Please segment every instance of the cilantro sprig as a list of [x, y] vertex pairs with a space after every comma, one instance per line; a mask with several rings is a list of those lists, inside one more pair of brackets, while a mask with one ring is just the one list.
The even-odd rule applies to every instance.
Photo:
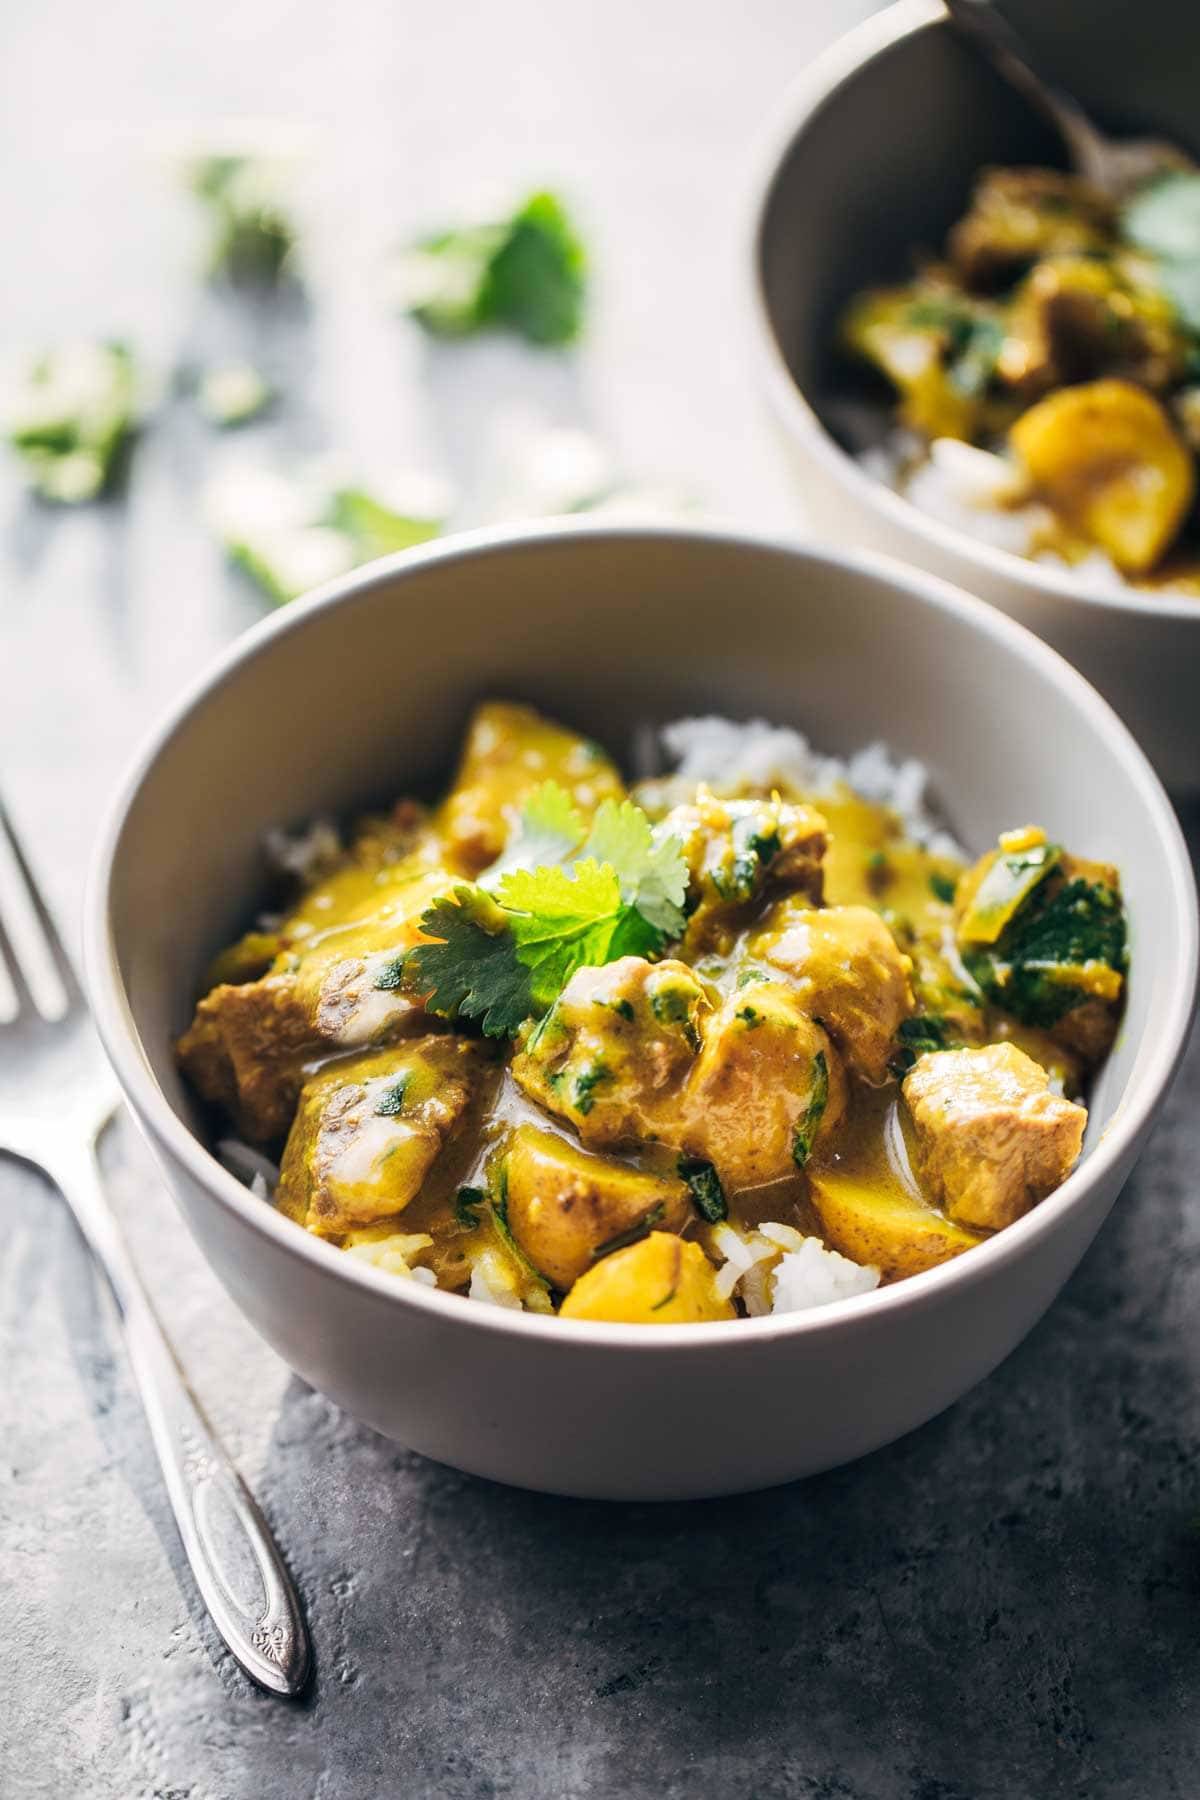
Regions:
[[400, 305], [429, 332], [442, 337], [465, 337], [490, 328], [507, 329], [542, 347], [564, 345], [579, 335], [586, 291], [586, 258], [582, 243], [562, 202], [551, 192], [531, 194], [511, 215], [424, 238], [396, 259], [392, 282]]
[[546, 782], [526, 802], [502, 859], [476, 883], [460, 883], [423, 913], [420, 930], [428, 940], [405, 954], [400, 978], [407, 992], [424, 996], [426, 1009], [445, 1018], [475, 1020], [487, 1036], [514, 1036], [527, 1018], [547, 1012], [578, 967], [603, 965], [625, 955], [654, 956], [683, 929], [687, 868], [677, 839], [655, 834], [645, 814], [630, 801], [604, 801], [589, 828], [562, 789]]

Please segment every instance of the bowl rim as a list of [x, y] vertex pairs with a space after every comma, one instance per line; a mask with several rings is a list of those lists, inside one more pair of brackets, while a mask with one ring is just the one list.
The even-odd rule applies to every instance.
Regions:
[[932, 516], [865, 470], [829, 431], [791, 371], [773, 323], [763, 276], [768, 211], [779, 174], [792, 150], [821, 109], [868, 64], [890, 47], [929, 28], [952, 29], [941, 0], [896, 0], [838, 38], [789, 87], [759, 135], [752, 155], [743, 218], [741, 251], [743, 314], [751, 357], [772, 409], [783, 425], [852, 497], [940, 552], [972, 562], [993, 579], [1031, 586], [1046, 594], [1143, 620], [1149, 617], [1191, 621], [1200, 630], [1200, 597], [1139, 589], [1114, 592], [1084, 587], [1068, 573], [994, 546]]
[[[690, 1347], [693, 1354], [816, 1333], [831, 1337], [984, 1280], [1033, 1251], [1106, 1175], [1137, 1152], [1185, 1050], [1196, 997], [1200, 926], [1190, 859], [1175, 813], [1147, 758], [1114, 710], [1065, 660], [1017, 622], [940, 578], [879, 553], [822, 546], [795, 534], [730, 523], [643, 523], [565, 518], [463, 532], [368, 564], [269, 614], [235, 640], [187, 685], [143, 739], [107, 809], [93, 852], [85, 897], [83, 935], [86, 986], [97, 1028], [131, 1110], [162, 1157], [178, 1164], [207, 1199], [319, 1275], [346, 1283], [394, 1305], [428, 1311], [434, 1322], [549, 1339], [556, 1343], [630, 1351]], [[716, 545], [874, 576], [917, 605], [963, 619], [978, 633], [1040, 668], [1128, 766], [1160, 840], [1165, 885], [1178, 932], [1177, 978], [1147, 1040], [1145, 1062], [1098, 1142], [1062, 1185], [1023, 1218], [965, 1256], [885, 1287], [802, 1312], [700, 1324], [642, 1325], [569, 1320], [479, 1303], [387, 1274], [313, 1236], [257, 1198], [221, 1164], [171, 1107], [144, 1054], [117, 960], [111, 916], [111, 890], [125, 822], [158, 756], [232, 674], [323, 613], [358, 595], [418, 575], [425, 567], [503, 556], [512, 549], [621, 539], [652, 546], [674, 541]]]

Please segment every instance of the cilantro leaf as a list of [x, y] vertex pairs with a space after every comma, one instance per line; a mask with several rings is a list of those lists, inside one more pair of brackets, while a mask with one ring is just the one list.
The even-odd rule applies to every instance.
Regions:
[[478, 312], [485, 321], [502, 324], [542, 346], [569, 343], [579, 332], [584, 297], [586, 261], [582, 245], [561, 202], [552, 193], [544, 192], [533, 195], [512, 218], [504, 241], [488, 265], [479, 298]]
[[644, 812], [629, 799], [618, 803], [610, 799], [600, 805], [579, 856], [610, 864], [618, 873], [622, 899], [666, 937], [679, 935], [684, 925], [683, 903], [689, 875], [678, 838], [668, 835], [657, 839]]
[[1168, 171], [1139, 188], [1126, 203], [1120, 215], [1121, 232], [1125, 240], [1156, 256], [1169, 259], [1188, 258], [1200, 255], [1200, 174], [1183, 171]]
[[806, 1111], [795, 1128], [793, 1139], [793, 1159], [799, 1168], [804, 1168], [811, 1156], [816, 1136], [826, 1109], [829, 1093], [828, 1064], [823, 1052], [819, 1050], [814, 1058], [812, 1086]]
[[698, 1212], [708, 1223], [717, 1223], [728, 1217], [728, 1207], [721, 1182], [713, 1164], [706, 1160], [681, 1157], [677, 1164], [677, 1172], [689, 1187]]
[[612, 865], [589, 858], [576, 862], [571, 872], [559, 867], [511, 871], [501, 882], [497, 895], [509, 916], [520, 962], [529, 970], [531, 994], [538, 1007], [550, 1006], [577, 968], [584, 966], [599, 966], [627, 954], [641, 954], [661, 946], [661, 933], [623, 900], [620, 883]]
[[452, 897], [436, 900], [421, 917], [421, 930], [434, 941], [416, 946], [405, 958], [404, 985], [411, 993], [424, 995], [427, 1010], [450, 1019], [476, 1019], [487, 1036], [513, 1036], [534, 1010], [529, 969], [519, 960], [514, 934], [503, 914], [481, 890], [465, 883], [457, 886]]
[[542, 866], [561, 864], [580, 844], [586, 832], [585, 823], [568, 793], [556, 782], [549, 780], [540, 785], [523, 805], [500, 858], [479, 876], [479, 886], [493, 890], [507, 873], [519, 869], [532, 870]]
[[130, 348], [121, 342], [86, 341], [64, 344], [37, 357], [20, 375], [10, 396], [2, 424], [3, 435], [20, 460], [30, 486], [45, 499], [62, 504], [78, 504], [98, 498], [115, 484], [139, 422], [139, 376]]
[[526, 1019], [549, 1010], [577, 968], [603, 965], [626, 955], [651, 956], [661, 951], [668, 935], [683, 929], [682, 899], [688, 874], [676, 839], [656, 838], [645, 815], [630, 802], [604, 802], [582, 847], [573, 855], [586, 827], [566, 791], [547, 781], [527, 801], [506, 851], [477, 884], [459, 883], [451, 897], [440, 898], [422, 915], [421, 930], [432, 942], [419, 945], [390, 962], [377, 978], [377, 985], [401, 985], [410, 993], [423, 995], [427, 1010], [445, 1017], [479, 1020], [486, 1035], [514, 1035]]
[[1039, 886], [1020, 909], [995, 945], [965, 945], [962, 952], [965, 967], [986, 997], [1024, 1023], [1044, 1029], [1052, 1029], [1065, 1014], [1086, 1002], [1094, 994], [1096, 972], [1110, 971], [1117, 993], [1127, 965], [1127, 929], [1121, 897], [1104, 883], [1074, 877], [1052, 893]]
[[210, 226], [209, 275], [238, 285], [268, 287], [278, 284], [287, 272], [294, 253], [298, 234], [286, 190], [288, 185], [286, 166], [277, 159], [265, 156], [221, 153], [202, 157], [189, 171], [191, 189], [208, 210]]
[[539, 345], [565, 344], [577, 335], [581, 322], [585, 289], [586, 260], [583, 247], [561, 202], [550, 192], [532, 194], [510, 217], [426, 237], [398, 258], [395, 273], [400, 305], [429, 331], [441, 336], [464, 336], [492, 327], [504, 327]]
[[1123, 238], [1158, 261], [1157, 278], [1184, 325], [1193, 333], [1200, 332], [1200, 173], [1170, 170], [1140, 188], [1125, 205], [1119, 218]]
[[898, 1047], [889, 1062], [889, 1070], [897, 1080], [902, 1080], [922, 1055], [954, 1047], [954, 1041], [950, 1036], [945, 1018], [936, 1014], [917, 1014], [903, 1020], [897, 1030]]

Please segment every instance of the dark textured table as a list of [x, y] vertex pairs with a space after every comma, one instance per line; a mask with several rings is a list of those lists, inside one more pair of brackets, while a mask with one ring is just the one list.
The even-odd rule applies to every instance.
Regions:
[[[1193, 1800], [1199, 1789], [1200, 1217], [1194, 1201], [1200, 1062], [1195, 1047], [1149, 1153], [1083, 1268], [1023, 1349], [967, 1400], [902, 1444], [806, 1485], [742, 1500], [655, 1509], [567, 1503], [496, 1488], [431, 1465], [353, 1424], [297, 1380], [257, 1341], [206, 1272], [131, 1131], [113, 1131], [106, 1161], [136, 1248], [206, 1405], [265, 1505], [306, 1595], [318, 1656], [312, 1697], [293, 1707], [255, 1693], [223, 1654], [197, 1606], [106, 1301], [62, 1205], [30, 1175], [0, 1164], [0, 1791], [7, 1800], [341, 1800], [345, 1797], [789, 1796], [799, 1800]], [[598, 428], [627, 468], [685, 483], [725, 511], [768, 524], [794, 516], [745, 377], [729, 262], [747, 139], [797, 63], [866, 4], [634, 5], [433, 9], [363, 0], [341, 11], [257, 0], [181, 11], [128, 0], [92, 14], [52, 0], [11, 8], [0, 29], [0, 236], [10, 252], [0, 322], [8, 349], [65, 333], [123, 329], [161, 363], [215, 343], [252, 346], [288, 379], [289, 404], [250, 440], [435, 462], [470, 494], [482, 485], [486, 432], [513, 404]], [[219, 563], [197, 501], [204, 474], [226, 449], [174, 401], [154, 419], [122, 499], [62, 517], [0, 490], [0, 775], [60, 910], [74, 920], [96, 816], [139, 732], [182, 682], [262, 607]], [[390, 237], [460, 201], [484, 177], [559, 180], [578, 196], [600, 270], [594, 332], [579, 358], [537, 357], [490, 344], [434, 353], [380, 310], [371, 274]], [[215, 306], [190, 281], [187, 214], [155, 159], [184, 122], [266, 111], [306, 125], [313, 147], [310, 305], [273, 318]]]

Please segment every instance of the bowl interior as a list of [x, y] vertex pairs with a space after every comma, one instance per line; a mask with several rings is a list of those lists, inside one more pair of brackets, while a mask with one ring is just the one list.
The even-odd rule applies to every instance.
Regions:
[[[937, 9], [907, 0], [863, 30], [864, 43], [887, 33], [889, 20], [899, 33], [828, 88], [783, 148], [761, 212], [757, 248], [762, 293], [772, 332], [793, 378], [833, 438], [856, 448], [885, 422], [885, 407], [864, 408], [854, 402], [863, 378], [835, 351], [836, 327], [841, 308], [859, 287], [904, 279], [918, 252], [939, 253], [948, 228], [965, 209], [974, 179], [986, 164], [1025, 163], [1065, 166], [1062, 142], [1034, 110], [958, 37]], [[1048, 8], [1031, 1], [1008, 9], [1047, 71], [1057, 71], [1112, 130], [1154, 130], [1196, 147], [1195, 109], [1177, 44], [1195, 40], [1195, 24], [1182, 8], [1156, 0], [1149, 10], [1158, 22], [1137, 34], [1154, 52], [1129, 59], [1129, 9], [1118, 32], [1114, 6], [1100, 7], [1095, 34], [1090, 10], [1085, 30], [1073, 10]]]
[[1133, 925], [1133, 969], [1126, 1026], [1093, 1097], [1090, 1144], [1132, 1097], [1145, 1104], [1160, 1090], [1185, 1030], [1194, 955], [1194, 896], [1181, 840], [1160, 787], [1123, 727], [1081, 679], [1019, 627], [936, 582], [900, 568], [715, 532], [628, 530], [609, 526], [491, 535], [408, 557], [349, 579], [335, 595], [299, 604], [249, 635], [176, 715], [135, 774], [118, 819], [109, 879], [96, 884], [93, 907], [106, 905], [117, 986], [145, 1066], [181, 1123], [196, 1125], [172, 1061], [171, 1038], [186, 1024], [208, 956], [252, 918], [262, 894], [261, 837], [270, 826], [428, 786], [449, 771], [469, 705], [486, 694], [527, 698], [626, 754], [638, 726], [691, 712], [762, 717], [801, 728], [817, 746], [844, 753], [878, 738], [926, 763], [948, 820], [969, 848], [985, 847], [1002, 828], [1034, 820], [1082, 852], [1119, 865]]

